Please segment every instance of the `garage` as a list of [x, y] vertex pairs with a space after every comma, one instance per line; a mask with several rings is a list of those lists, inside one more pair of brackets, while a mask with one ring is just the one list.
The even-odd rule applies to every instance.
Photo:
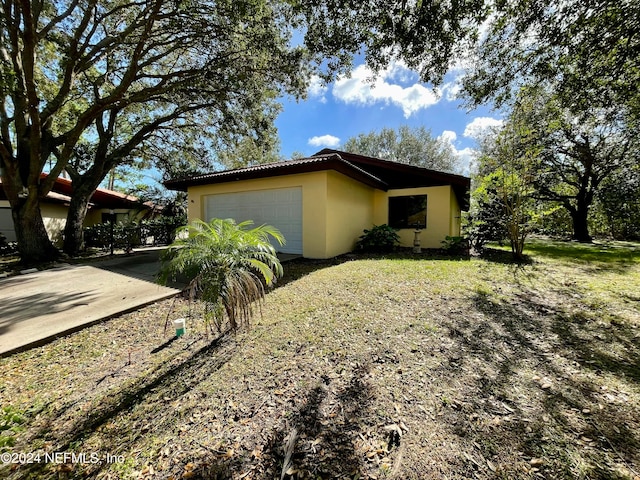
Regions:
[[286, 242], [285, 246], [274, 245], [279, 252], [293, 254], [303, 254], [302, 235], [302, 187], [296, 187], [286, 188], [270, 189], [209, 195], [205, 196], [205, 213], [206, 221], [216, 218], [232, 218], [238, 223], [247, 220], [252, 220], [256, 226], [266, 224], [274, 226], [284, 235]]
[[16, 241], [16, 239], [14, 227], [11, 210], [10, 208], [0, 207], [0, 234], [2, 234], [8, 242], [12, 242]]

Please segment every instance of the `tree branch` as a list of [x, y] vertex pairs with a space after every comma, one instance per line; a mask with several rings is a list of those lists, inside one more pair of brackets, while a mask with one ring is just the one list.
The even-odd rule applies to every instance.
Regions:
[[[65, 11], [51, 19], [49, 23], [40, 30], [37, 35], [38, 40], [45, 38], [54, 27], [63, 20], [69, 17], [78, 5], [80, 0], [72, 0], [68, 7]], [[89, 2], [90, 4], [95, 2]]]

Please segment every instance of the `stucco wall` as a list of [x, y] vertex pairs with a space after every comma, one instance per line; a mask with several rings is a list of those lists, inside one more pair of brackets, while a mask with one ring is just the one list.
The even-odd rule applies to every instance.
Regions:
[[143, 219], [145, 212], [134, 209], [122, 209], [94, 208], [89, 210], [85, 218], [83, 226], [87, 227], [103, 223], [107, 223], [107, 221], [103, 221], [103, 214], [109, 214], [113, 211], [116, 216], [114, 221], [117, 223], [127, 223], [131, 221], [138, 221]]
[[261, 190], [302, 186], [302, 198], [303, 256], [307, 258], [327, 258], [327, 171], [316, 172], [240, 181], [209, 185], [188, 187], [188, 219], [190, 223], [196, 219], [204, 219], [205, 211], [205, 197], [214, 194], [244, 192], [254, 190]]
[[[388, 223], [388, 198], [394, 196], [417, 195], [427, 195], [427, 227], [420, 233], [421, 245], [425, 248], [440, 248], [446, 235], [460, 235], [460, 209], [452, 188], [445, 186], [390, 190], [386, 192], [367, 186], [335, 171], [316, 172], [189, 187], [188, 192], [188, 218], [191, 223], [195, 218], [204, 219], [206, 199], [208, 195], [294, 187], [302, 187], [302, 201], [303, 255], [307, 258], [329, 258], [352, 250], [358, 237], [362, 234], [363, 230], [372, 226]], [[414, 229], [403, 229], [399, 231], [402, 246], [413, 246]]]
[[450, 189], [451, 193], [451, 200], [450, 202], [451, 206], [450, 213], [451, 217], [450, 228], [450, 236], [461, 236], [461, 210], [456, 196], [453, 190], [454, 189]]
[[327, 257], [331, 257], [352, 251], [358, 238], [366, 228], [370, 228], [373, 222], [375, 189], [365, 185], [335, 171], [329, 171], [327, 178], [328, 182], [327, 197]]
[[[44, 225], [50, 239], [57, 247], [61, 247], [63, 240], [63, 234], [66, 223], [67, 212], [68, 208], [64, 205], [47, 203], [41, 202], [40, 207]], [[11, 223], [6, 225], [0, 225], [0, 231], [6, 228], [10, 235], [5, 234], [9, 241], [15, 241], [15, 236], [14, 229], [10, 214], [9, 201], [0, 201], [0, 208], [7, 208], [2, 212], [9, 212], [8, 215], [3, 215], [3, 219], [6, 216]], [[100, 221], [94, 222], [85, 220], [85, 226], [94, 224]], [[87, 219], [91, 218], [87, 215]]]
[[41, 203], [40, 208], [44, 224], [50, 239], [55, 246], [60, 247], [63, 241], [63, 234], [66, 223], [67, 211], [67, 207], [63, 205], [53, 204]]
[[[445, 237], [452, 233], [452, 218], [460, 215], [459, 210], [452, 203], [452, 197], [455, 201], [451, 186], [444, 186], [389, 190], [388, 192], [376, 191], [374, 220], [373, 224], [378, 225], [388, 223], [388, 198], [394, 196], [427, 195], [427, 227], [420, 233], [421, 247], [426, 248], [440, 248]], [[409, 247], [413, 246], [414, 236], [414, 229], [400, 229], [399, 233], [401, 246]]]
[[[67, 208], [63, 205], [45, 203], [41, 203], [40, 207], [44, 225], [49, 237], [54, 244], [59, 247], [62, 245], [62, 236], [66, 222]], [[15, 231], [11, 214], [10, 205], [8, 201], [0, 201], [0, 208], [2, 208], [2, 214], [0, 230], [8, 241], [16, 241]]]
[[[66, 222], [68, 208], [66, 205], [49, 203], [42, 202], [40, 205], [41, 213], [45, 227], [50, 239], [57, 247], [61, 247], [63, 242], [63, 235]], [[6, 236], [9, 241], [15, 241], [15, 234], [10, 212], [10, 206], [8, 201], [0, 201], [0, 208], [3, 208], [1, 218], [0, 231]], [[102, 213], [109, 213], [110, 209], [95, 209], [88, 212], [84, 222], [85, 227], [102, 223]], [[132, 219], [137, 218], [141, 218], [144, 213], [139, 212], [135, 210], [121, 209], [115, 209], [114, 212], [123, 215], [127, 215]]]
[[[99, 224], [103, 223], [102, 220], [102, 210], [98, 209], [90, 209], [87, 213], [84, 222], [85, 227]], [[110, 212], [107, 209], [106, 212]]]

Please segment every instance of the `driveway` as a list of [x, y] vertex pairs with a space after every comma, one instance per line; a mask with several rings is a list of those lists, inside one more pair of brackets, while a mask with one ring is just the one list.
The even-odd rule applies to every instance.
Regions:
[[160, 249], [145, 249], [128, 256], [116, 257], [81, 265], [62, 265], [56, 268], [0, 280], [0, 356], [42, 344], [85, 327], [163, 299], [176, 295], [181, 290], [161, 286], [153, 282], [160, 265], [159, 258]]

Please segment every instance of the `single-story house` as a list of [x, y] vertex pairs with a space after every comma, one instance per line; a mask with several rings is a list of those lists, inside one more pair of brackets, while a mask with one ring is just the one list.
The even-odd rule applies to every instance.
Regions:
[[415, 229], [420, 229], [421, 247], [440, 248], [445, 236], [460, 236], [461, 210], [468, 210], [470, 179], [466, 177], [330, 149], [325, 149], [310, 157], [194, 176], [165, 182], [166, 188], [188, 192], [188, 211], [189, 223], [195, 219], [232, 218], [238, 221], [253, 220], [256, 225], [269, 224], [279, 229], [286, 239], [286, 245], [278, 249], [283, 253], [300, 254], [307, 258], [330, 258], [353, 250], [357, 240], [364, 230], [376, 225], [387, 224], [398, 229], [402, 246], [413, 246]]
[[[143, 218], [156, 211], [158, 207], [150, 203], [142, 203], [138, 198], [115, 191], [99, 188], [92, 196], [84, 226], [90, 226], [110, 221], [110, 214], [114, 214], [116, 223]], [[41, 199], [40, 207], [45, 227], [51, 240], [57, 245], [61, 246], [70, 199], [73, 189], [71, 180], [59, 176], [52, 189], [45, 198]], [[7, 199], [0, 178], [0, 233], [10, 242], [16, 240], [10, 205]]]

